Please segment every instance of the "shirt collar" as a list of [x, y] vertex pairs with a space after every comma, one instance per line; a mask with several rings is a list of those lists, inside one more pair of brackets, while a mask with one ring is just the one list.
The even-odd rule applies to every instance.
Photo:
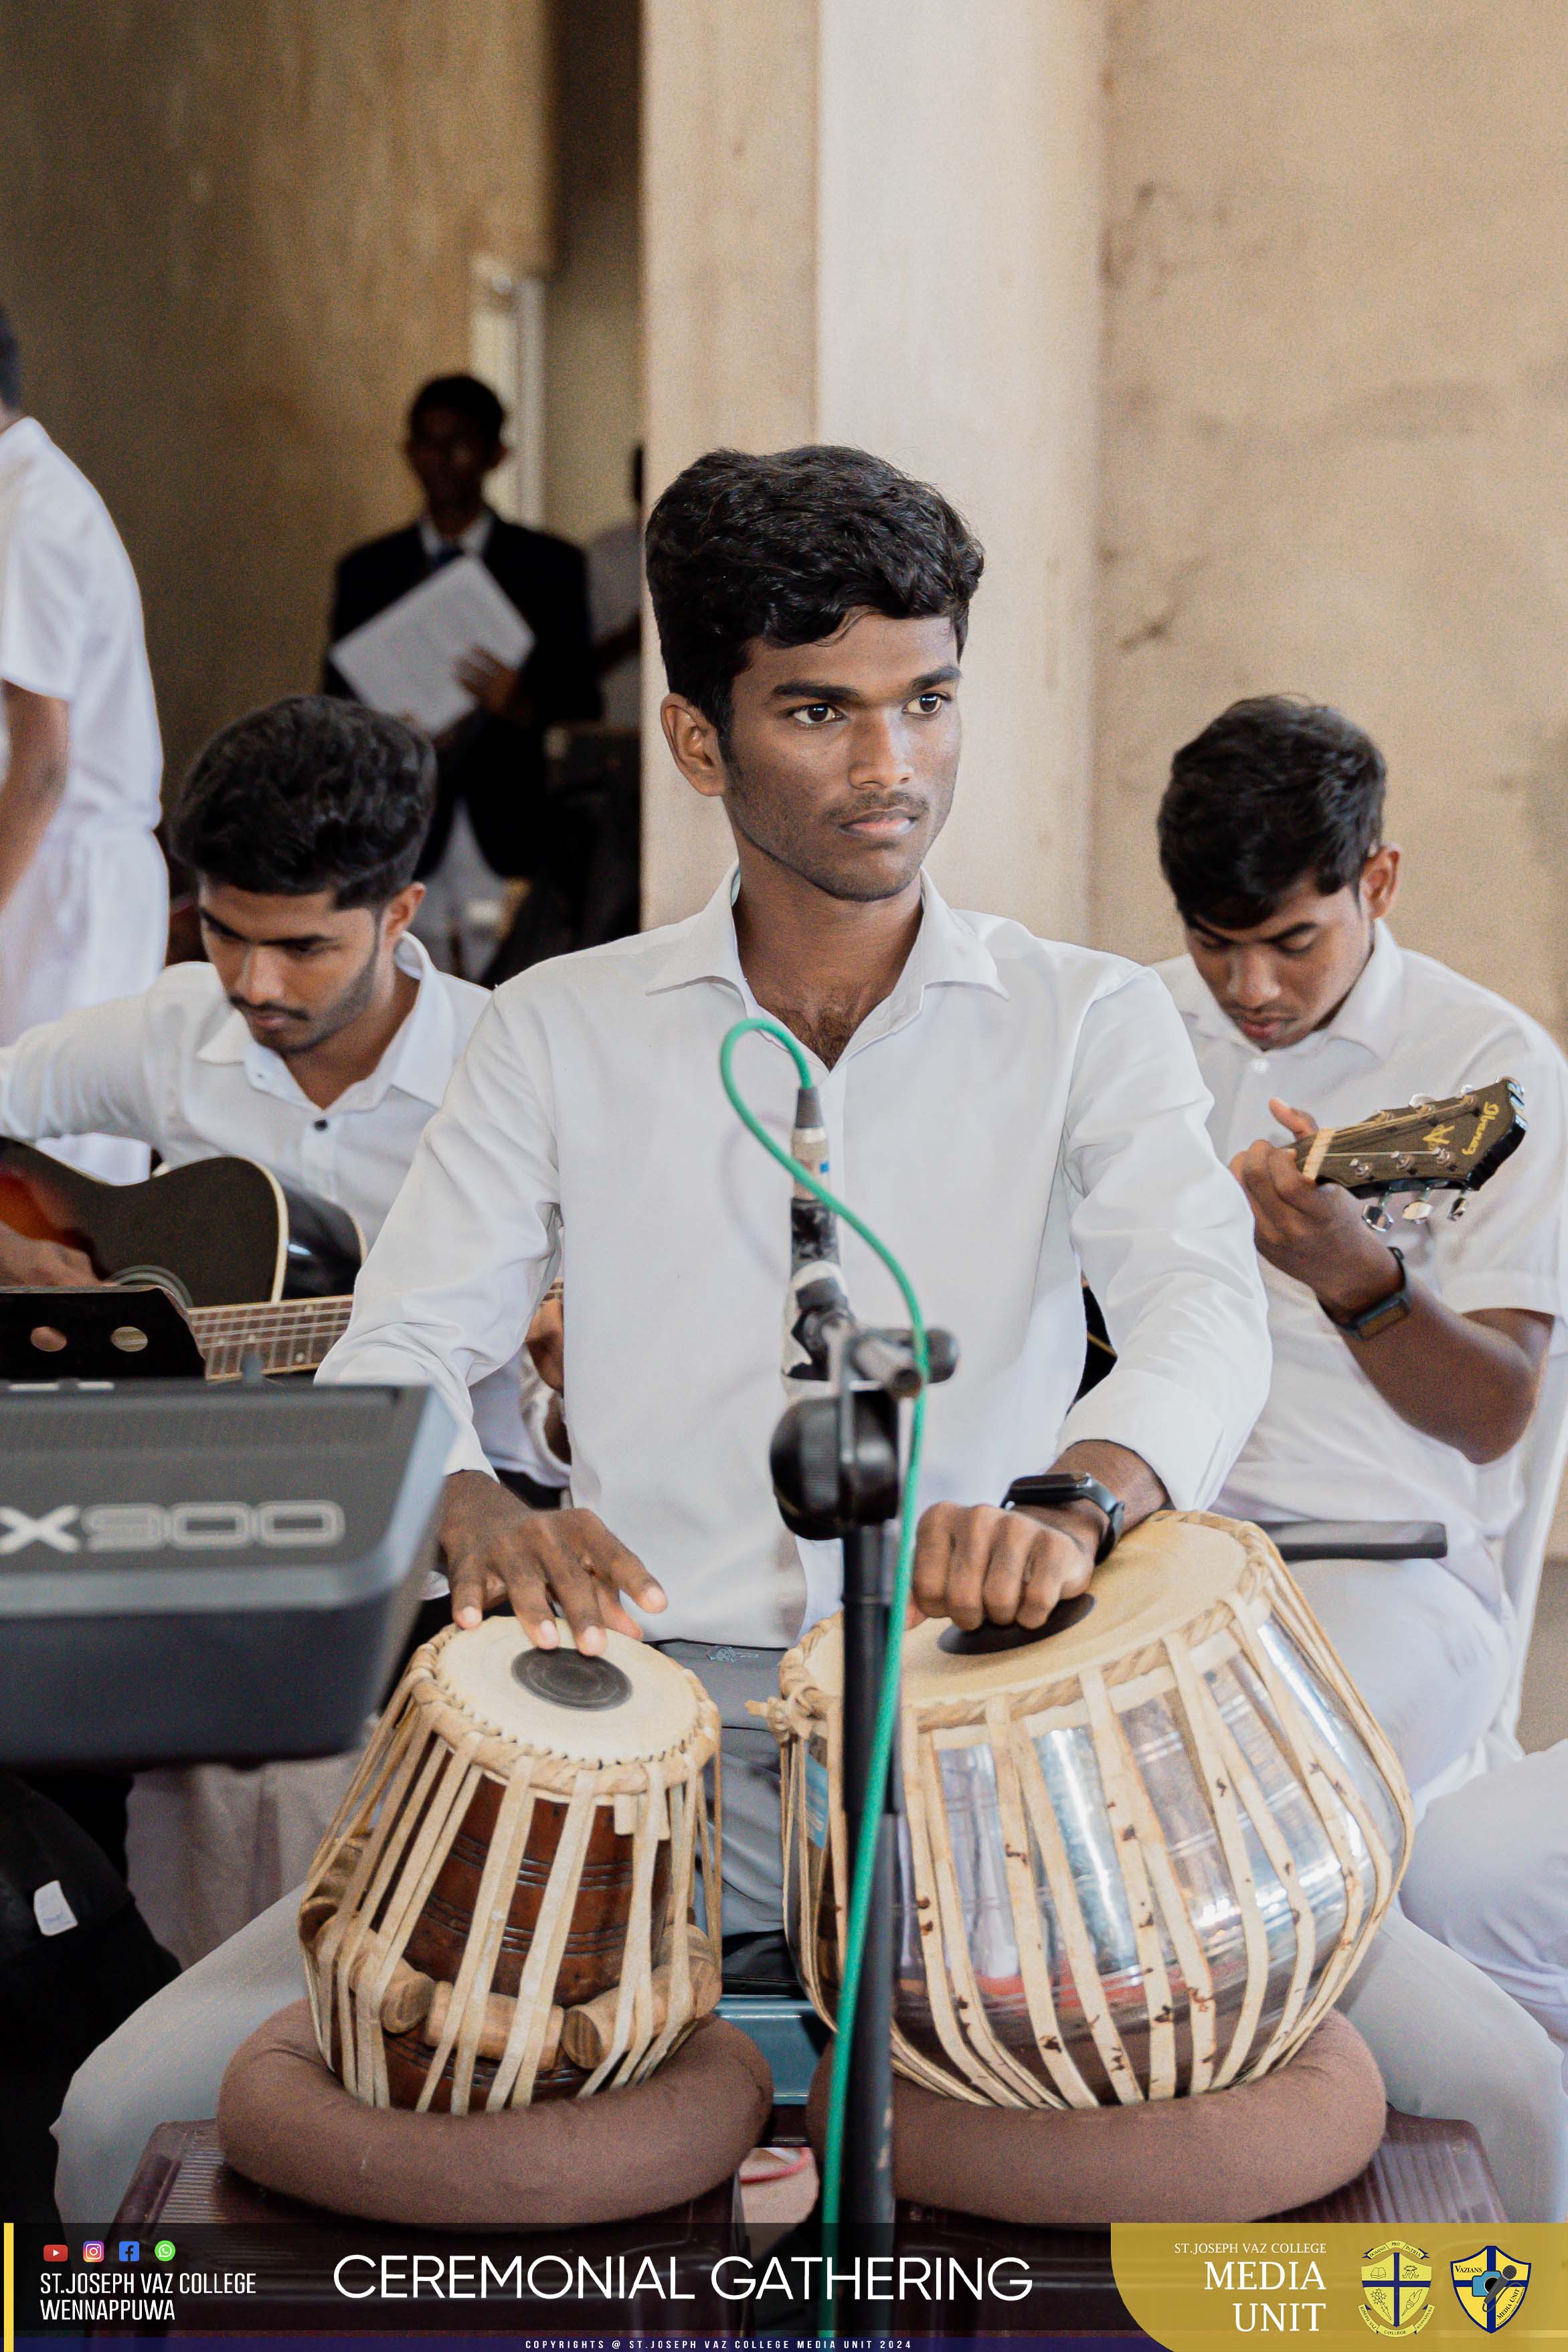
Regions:
[[420, 516], [418, 527], [423, 549], [427, 562], [434, 562], [446, 547], [455, 545], [469, 556], [481, 557], [488, 541], [495, 520], [494, 512], [486, 507], [471, 524], [461, 532], [455, 541], [448, 541], [438, 531], [427, 512]]
[[42, 448], [50, 446], [48, 435], [37, 418], [25, 415], [0, 434], [0, 469], [21, 462]]
[[[1322, 1041], [1346, 1042], [1358, 1045], [1378, 1061], [1385, 1060], [1398, 1043], [1404, 985], [1404, 956], [1387, 925], [1380, 920], [1375, 926], [1373, 950], [1355, 983], [1329, 1023], [1291, 1046], [1280, 1049], [1282, 1054], [1301, 1053]], [[1167, 972], [1179, 1008], [1193, 1028], [1205, 1038], [1228, 1042], [1239, 1053], [1252, 1055], [1257, 1050], [1215, 1001], [1189, 956]]]
[[[1007, 993], [989, 950], [967, 919], [948, 907], [927, 873], [921, 874], [923, 916], [920, 929], [907, 962], [884, 1009], [894, 1015], [918, 1008], [919, 998], [927, 985], [977, 984], [1006, 999]], [[646, 993], [663, 992], [701, 981], [718, 981], [733, 986], [748, 1003], [752, 1001], [739, 961], [733, 910], [739, 880], [738, 865], [733, 866], [703, 910], [677, 928], [669, 952], [646, 984]]]
[[[347, 1090], [333, 1108], [366, 1109], [376, 1107], [392, 1087], [438, 1108], [456, 1058], [451, 1008], [428, 954], [420, 942], [406, 933], [394, 952], [396, 967], [417, 979], [418, 988], [414, 1003], [373, 1073]], [[285, 1058], [256, 1042], [240, 1013], [232, 1010], [195, 1057], [207, 1065], [243, 1065], [249, 1081], [256, 1089], [290, 1100], [307, 1101]]]

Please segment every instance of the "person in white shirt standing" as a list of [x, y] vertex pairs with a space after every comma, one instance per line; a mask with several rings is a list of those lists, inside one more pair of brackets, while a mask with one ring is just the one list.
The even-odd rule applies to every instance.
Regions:
[[[1209, 1130], [1249, 1195], [1268, 1295], [1275, 1365], [1268, 1403], [1224, 1486], [1221, 1507], [1255, 1518], [1441, 1519], [1448, 1532], [1446, 1560], [1309, 1563], [1299, 1573], [1308, 1598], [1398, 1751], [1417, 1797], [1473, 1748], [1492, 1721], [1510, 1674], [1512, 1631], [1496, 1550], [1520, 1500], [1516, 1449], [1533, 1411], [1545, 1359], [1568, 1317], [1568, 1065], [1542, 1028], [1493, 992], [1396, 942], [1385, 921], [1396, 890], [1401, 853], [1382, 839], [1385, 762], [1370, 739], [1337, 712], [1272, 696], [1236, 704], [1176, 755], [1159, 817], [1160, 857], [1186, 929], [1188, 956], [1163, 967], [1214, 1100]], [[1447, 1097], [1510, 1076], [1521, 1086], [1530, 1129], [1521, 1147], [1454, 1222], [1439, 1203], [1427, 1222], [1400, 1220], [1388, 1238], [1370, 1229], [1355, 1198], [1300, 1173], [1289, 1140], [1423, 1097]]]
[[[36, 419], [23, 414], [16, 339], [0, 311], [0, 678], [5, 702], [0, 751], [0, 1045], [13, 1041], [36, 1024], [147, 986], [165, 960], [168, 915], [167, 871], [156, 841], [162, 751], [139, 594], [131, 565], [102, 499]], [[134, 1143], [92, 1136], [54, 1147], [60, 1156], [107, 1180], [132, 1181], [147, 1172], [148, 1152]]]

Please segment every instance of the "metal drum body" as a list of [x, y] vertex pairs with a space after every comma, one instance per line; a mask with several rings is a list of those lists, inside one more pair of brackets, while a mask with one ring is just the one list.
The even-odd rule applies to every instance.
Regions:
[[[1167, 1514], [1136, 1529], [1094, 1578], [1092, 1608], [1061, 1633], [988, 1654], [954, 1654], [951, 1628], [925, 1622], [905, 1640], [894, 2062], [899, 2072], [948, 2095], [1009, 2105], [1085, 2105], [1186, 2095], [1259, 2076], [1295, 2050], [1341, 1991], [1396, 1888], [1413, 1833], [1408, 1795], [1397, 1763], [1269, 1540], [1256, 1528], [1204, 1515]], [[840, 1979], [849, 1862], [841, 1795], [841, 1645], [837, 1618], [818, 1625], [785, 1660], [770, 1718], [783, 1749], [787, 1924], [803, 1982], [830, 2022]]]
[[[576, 1659], [564, 1625], [558, 1653], [535, 1652], [509, 1615], [462, 1633], [449, 1628], [415, 1654], [310, 1868], [298, 1927], [318, 2042], [332, 2070], [366, 2104], [465, 2113], [576, 2095], [644, 2078], [718, 1998], [718, 1872], [704, 1773], [717, 1767], [718, 1714], [695, 1675], [657, 1652], [612, 1633], [603, 1660]], [[713, 1943], [693, 1922], [699, 1870]]]

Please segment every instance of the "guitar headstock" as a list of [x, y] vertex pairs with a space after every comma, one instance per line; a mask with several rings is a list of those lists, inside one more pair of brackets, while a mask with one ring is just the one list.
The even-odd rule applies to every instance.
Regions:
[[1361, 1198], [1379, 1201], [1390, 1193], [1448, 1191], [1465, 1195], [1481, 1188], [1518, 1147], [1526, 1131], [1522, 1094], [1514, 1080], [1505, 1078], [1451, 1098], [1383, 1110], [1351, 1126], [1322, 1129], [1294, 1145], [1295, 1158], [1303, 1173], [1318, 1181], [1334, 1183]]

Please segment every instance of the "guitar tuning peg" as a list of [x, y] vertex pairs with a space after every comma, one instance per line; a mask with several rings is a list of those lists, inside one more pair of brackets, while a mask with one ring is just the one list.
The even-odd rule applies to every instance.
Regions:
[[1429, 1221], [1432, 1213], [1432, 1203], [1430, 1187], [1411, 1198], [1402, 1211], [1403, 1217], [1406, 1221], [1424, 1223]]
[[1448, 1217], [1448, 1223], [1458, 1222], [1464, 1216], [1468, 1203], [1468, 1196], [1462, 1192], [1455, 1192], [1452, 1196]]
[[1364, 1222], [1370, 1231], [1380, 1234], [1389, 1233], [1394, 1229], [1394, 1222], [1387, 1210], [1385, 1202], [1381, 1198], [1369, 1202], [1364, 1212]]

